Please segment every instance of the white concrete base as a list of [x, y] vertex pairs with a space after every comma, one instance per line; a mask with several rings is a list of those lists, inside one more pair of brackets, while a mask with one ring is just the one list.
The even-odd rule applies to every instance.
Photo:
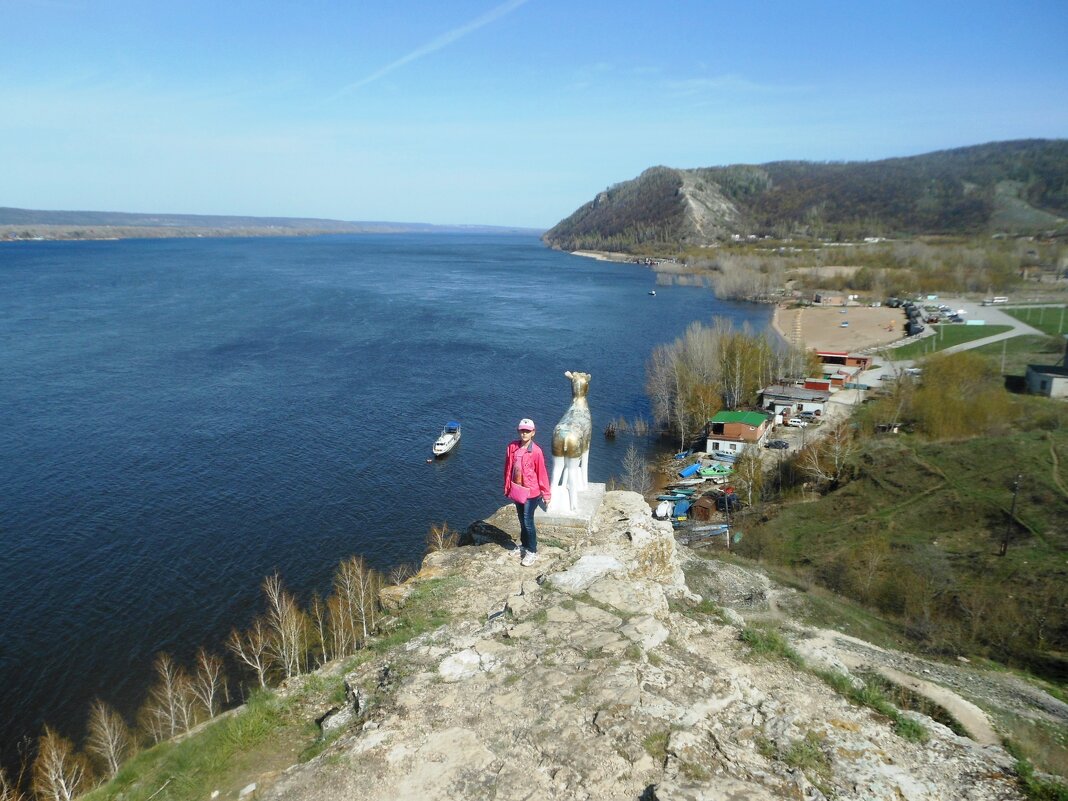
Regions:
[[581, 527], [588, 528], [605, 494], [606, 489], [603, 483], [590, 483], [586, 489], [578, 492], [578, 500], [575, 511], [569, 510], [562, 504], [563, 508], [552, 504], [546, 512], [538, 508], [535, 513], [535, 522], [540, 533], [542, 526]]

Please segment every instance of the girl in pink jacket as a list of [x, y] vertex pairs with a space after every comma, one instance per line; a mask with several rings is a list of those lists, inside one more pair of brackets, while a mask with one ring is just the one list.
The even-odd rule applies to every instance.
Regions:
[[523, 418], [517, 425], [518, 439], [508, 444], [506, 453], [504, 477], [504, 492], [515, 504], [520, 523], [521, 535], [520, 560], [523, 566], [533, 565], [537, 560], [537, 539], [534, 517], [535, 510], [542, 501], [547, 504], [551, 500], [550, 484], [542, 449], [534, 442], [535, 426], [531, 419]]

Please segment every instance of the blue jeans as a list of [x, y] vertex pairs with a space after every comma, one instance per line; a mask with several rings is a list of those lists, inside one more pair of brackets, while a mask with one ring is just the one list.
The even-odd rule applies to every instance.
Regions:
[[530, 552], [537, 552], [537, 537], [534, 519], [535, 511], [541, 500], [541, 495], [528, 499], [524, 504], [514, 503], [519, 518], [521, 534], [521, 546]]

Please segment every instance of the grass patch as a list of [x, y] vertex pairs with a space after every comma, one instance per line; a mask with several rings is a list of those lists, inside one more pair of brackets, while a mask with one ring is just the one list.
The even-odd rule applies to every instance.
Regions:
[[1002, 309], [1005, 313], [1051, 336], [1058, 336], [1068, 333], [1068, 310], [1065, 306], [1053, 307], [1043, 307], [1039, 306], [1008, 309]]
[[1030, 335], [1021, 335], [1008, 339], [978, 347], [974, 351], [994, 360], [1003, 374], [1013, 376], [1025, 376], [1027, 364], [1055, 364], [1064, 354], [1064, 340], [1058, 337]]
[[1011, 326], [1001, 325], [989, 325], [937, 324], [931, 326], [934, 334], [889, 351], [894, 360], [918, 359], [925, 355], [939, 351], [949, 347], [989, 337], [1011, 330]]
[[383, 653], [450, 622], [451, 616], [448, 611], [448, 599], [460, 590], [467, 582], [459, 577], [447, 577], [420, 582], [397, 614], [397, 623], [388, 633], [373, 639], [370, 648], [377, 653]]
[[1033, 764], [1026, 758], [1019, 756], [1017, 747], [1011, 741], [1006, 743], [1007, 748], [1016, 758], [1016, 769], [1018, 781], [1021, 790], [1030, 801], [1068, 801], [1068, 784], [1057, 778], [1037, 776]]
[[805, 668], [804, 660], [779, 632], [769, 627], [749, 626], [740, 633], [740, 639], [748, 645], [752, 654], [766, 658], [783, 658], [800, 668]]
[[[883, 632], [892, 636], [895, 628], [923, 651], [977, 656], [990, 655], [1045, 676], [1063, 675], [1064, 664], [1056, 654], [1068, 650], [1068, 605], [1065, 593], [1068, 576], [1068, 530], [1062, 523], [1068, 516], [1068, 427], [1051, 426], [1048, 430], [1029, 430], [965, 440], [929, 443], [906, 435], [865, 440], [856, 456], [856, 475], [837, 490], [807, 502], [784, 505], [772, 516], [752, 522], [736, 554], [786, 568], [857, 604], [850, 618], [857, 634], [867, 639], [878, 626], [875, 615], [891, 622]], [[1020, 490], [1011, 519], [1012, 486], [1020, 474]], [[1007, 530], [1010, 539], [1004, 557], [998, 554]], [[820, 615], [834, 616], [834, 605], [828, 601]], [[1021, 404], [1018, 411], [1033, 416], [1032, 405]], [[1047, 401], [1043, 408], [1062, 408]]]
[[207, 726], [204, 730], [179, 742], [167, 741], [140, 753], [124, 764], [115, 778], [83, 797], [88, 801], [149, 801], [201, 801], [217, 788], [224, 795], [233, 795], [252, 778], [269, 770], [283, 768], [293, 763], [298, 752], [315, 738], [315, 727], [289, 713], [289, 705], [269, 692], [261, 692], [254, 695], [244, 708]]
[[926, 742], [930, 736], [927, 729], [920, 723], [905, 715], [886, 697], [880, 684], [865, 677], [856, 682], [843, 674], [826, 670], [813, 670], [814, 674], [842, 695], [857, 704], [874, 710], [892, 721], [895, 733], [907, 740], [920, 743]]
[[826, 779], [830, 776], [831, 770], [830, 760], [824, 750], [822, 738], [816, 733], [809, 730], [803, 739], [792, 741], [790, 745], [782, 755], [783, 761], [791, 767], [802, 770], [808, 775]]
[[667, 754], [667, 747], [670, 736], [670, 730], [662, 730], [647, 735], [643, 740], [642, 744], [648, 754], [656, 761], [661, 764], [666, 760]]

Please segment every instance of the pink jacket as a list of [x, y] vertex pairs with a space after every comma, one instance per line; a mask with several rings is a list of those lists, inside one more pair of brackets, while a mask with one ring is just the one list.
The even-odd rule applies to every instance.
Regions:
[[[542, 449], [536, 443], [531, 442], [522, 464], [523, 485], [532, 491], [532, 498], [539, 494], [548, 502], [551, 498], [549, 477], [547, 473], [545, 459]], [[520, 452], [523, 447], [521, 441], [515, 440], [508, 444], [504, 468], [504, 495], [508, 494], [512, 485], [512, 471], [514, 460], [520, 456]], [[538, 493], [533, 493], [534, 488], [539, 489]]]

